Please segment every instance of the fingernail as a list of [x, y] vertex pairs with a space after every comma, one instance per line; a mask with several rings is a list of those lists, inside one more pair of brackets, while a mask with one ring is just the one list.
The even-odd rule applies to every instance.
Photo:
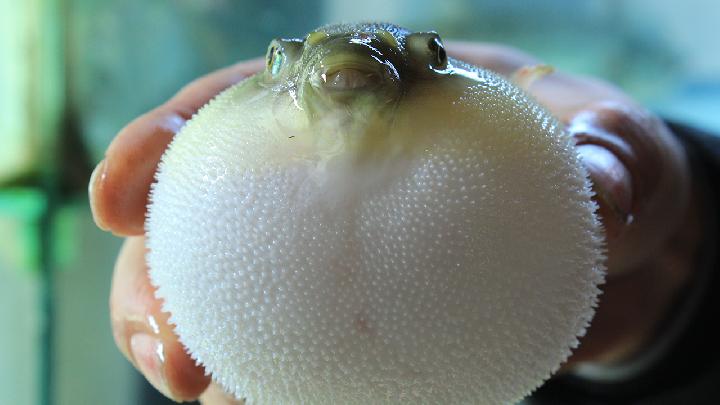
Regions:
[[176, 134], [183, 128], [186, 122], [186, 118], [178, 114], [171, 114], [166, 117], [164, 124], [165, 128]]
[[609, 150], [601, 146], [590, 144], [578, 145], [578, 152], [590, 174], [599, 201], [609, 209], [620, 223], [625, 224], [629, 222], [632, 202], [632, 190], [629, 172], [623, 163]]
[[95, 193], [101, 182], [104, 178], [105, 174], [106, 161], [102, 160], [95, 168], [92, 173], [90, 179], [88, 186], [88, 193], [92, 215], [94, 221], [99, 228], [105, 231], [109, 231], [109, 227], [107, 227], [100, 217], [96, 211]]
[[135, 333], [130, 340], [130, 349], [136, 366], [154, 388], [170, 399], [174, 399], [167, 382], [164, 371], [164, 348], [162, 342], [158, 339], [150, 335], [143, 333]]

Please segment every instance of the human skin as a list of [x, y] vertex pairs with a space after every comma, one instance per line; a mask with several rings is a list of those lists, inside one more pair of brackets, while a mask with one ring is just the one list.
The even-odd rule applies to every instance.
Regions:
[[[590, 174], [606, 234], [608, 253], [608, 274], [595, 318], [580, 346], [559, 372], [567, 372], [583, 362], [608, 364], [620, 361], [642, 350], [654, 337], [655, 328], [687, 281], [693, 270], [691, 263], [698, 245], [700, 221], [684, 150], [659, 119], [645, 110], [615, 87], [601, 81], [557, 72], [540, 78], [529, 86], [528, 92], [563, 123], [576, 139], [578, 151]], [[180, 401], [200, 398], [206, 404], [232, 403], [188, 355], [174, 333], [148, 279], [143, 234], [148, 193], [158, 163], [167, 145], [192, 114], [219, 92], [264, 68], [264, 61], [258, 59], [240, 63], [197, 79], [161, 106], [139, 117], [119, 132], [107, 150], [105, 158], [94, 171], [89, 187], [93, 217], [100, 228], [127, 238], [115, 265], [110, 301], [111, 320], [115, 339], [120, 350], [157, 389], [170, 398]], [[449, 43], [447, 48], [450, 55], [509, 77], [520, 68], [538, 64], [537, 60], [519, 51], [499, 45], [475, 43]]]

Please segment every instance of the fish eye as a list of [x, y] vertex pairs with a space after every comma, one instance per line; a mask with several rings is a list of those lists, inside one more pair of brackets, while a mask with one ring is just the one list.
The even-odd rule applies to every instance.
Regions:
[[412, 58], [418, 63], [431, 69], [438, 69], [442, 70], [447, 68], [448, 58], [444, 45], [439, 35], [433, 31], [427, 32], [417, 32], [409, 34], [406, 38], [405, 42]]
[[283, 51], [280, 47], [274, 45], [269, 48], [266, 58], [266, 65], [270, 72], [272, 76], [277, 76], [280, 72], [283, 66], [285, 59], [285, 55]]
[[445, 67], [447, 60], [447, 55], [444, 46], [438, 37], [432, 37], [428, 42], [428, 48], [433, 58], [433, 64], [437, 67]]

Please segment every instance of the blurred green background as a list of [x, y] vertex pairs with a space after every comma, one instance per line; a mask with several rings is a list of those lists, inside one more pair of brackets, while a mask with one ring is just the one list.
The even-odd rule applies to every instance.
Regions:
[[107, 304], [112, 267], [121, 240], [94, 228], [87, 203], [86, 186], [91, 171], [114, 135], [129, 120], [162, 102], [193, 78], [235, 61], [263, 54], [269, 40], [276, 36], [300, 35], [320, 24], [339, 21], [388, 20], [419, 30], [435, 29], [446, 38], [503, 42], [524, 49], [560, 69], [601, 77], [613, 82], [662, 115], [720, 133], [720, 3], [716, 0], [587, 0], [583, 1], [457, 0], [433, 1], [342, 0], [282, 1], [181, 0], [167, 1], [141, 0], [0, 0], [0, 326], [0, 404], [139, 404], [160, 402], [115, 349], [110, 331]]

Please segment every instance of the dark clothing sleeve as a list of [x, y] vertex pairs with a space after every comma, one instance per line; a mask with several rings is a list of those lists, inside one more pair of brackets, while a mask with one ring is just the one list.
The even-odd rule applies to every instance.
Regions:
[[[704, 199], [704, 235], [695, 273], [686, 294], [678, 296], [678, 306], [693, 300], [692, 310], [684, 316], [683, 328], [663, 354], [643, 371], [624, 380], [609, 382], [600, 382], [569, 375], [552, 378], [532, 395], [527, 402], [531, 404], [690, 404], [720, 404], [720, 327], [716, 324], [720, 319], [720, 237], [720, 201], [718, 188], [720, 184], [720, 137], [678, 123], [668, 122], [668, 126], [682, 142], [687, 152], [691, 166], [693, 179], [703, 185]], [[668, 316], [678, 318], [677, 312]]]

